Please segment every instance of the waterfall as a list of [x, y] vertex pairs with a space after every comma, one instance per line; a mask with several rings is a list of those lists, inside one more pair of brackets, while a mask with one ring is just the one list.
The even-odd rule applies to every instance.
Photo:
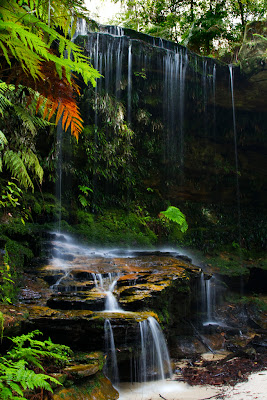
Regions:
[[209, 279], [205, 279], [204, 273], [201, 273], [200, 285], [201, 297], [201, 308], [202, 320], [205, 325], [214, 322], [216, 318], [215, 319], [216, 303], [216, 290], [215, 279], [216, 278], [212, 277]]
[[[152, 317], [148, 317], [148, 319], [141, 322], [139, 322], [140, 338], [140, 352], [136, 366], [136, 370], [134, 376], [135, 380], [142, 382], [150, 380], [164, 379], [172, 376], [172, 371], [170, 363], [170, 359], [166, 342], [162, 331], [156, 319]], [[103, 278], [102, 274], [92, 274], [96, 288], [106, 294], [105, 308], [104, 312], [124, 312], [120, 307], [113, 293], [113, 291], [117, 283], [118, 275], [113, 276], [110, 272], [107, 278]], [[116, 351], [112, 327], [109, 319], [105, 319], [104, 327], [106, 352], [107, 356], [106, 371], [107, 376], [115, 383], [119, 383], [119, 376]], [[107, 291], [104, 287], [109, 283]]]
[[119, 375], [117, 361], [116, 349], [112, 327], [110, 322], [109, 319], [106, 319], [104, 324], [105, 344], [105, 350], [107, 357], [107, 359], [104, 370], [106, 374], [111, 380], [114, 384], [118, 384], [119, 382]]
[[214, 64], [213, 69], [213, 75], [212, 79], [213, 85], [212, 84], [213, 90], [213, 135], [215, 139], [216, 133], [216, 64]]
[[128, 49], [128, 79], [127, 98], [127, 119], [129, 126], [131, 122], [131, 104], [132, 98], [131, 100], [132, 92], [132, 46], [130, 41]]
[[172, 376], [172, 372], [168, 350], [165, 339], [159, 324], [154, 317], [149, 317], [148, 319], [141, 322], [139, 322], [140, 332], [140, 336], [141, 352], [139, 360], [139, 364], [138, 381], [144, 382], [151, 380], [164, 379]]
[[82, 18], [77, 18], [76, 29], [74, 34], [72, 38], [72, 42], [73, 41], [80, 35], [84, 36], [87, 35], [88, 31], [87, 24], [86, 20]]
[[[123, 311], [119, 305], [119, 304], [114, 295], [113, 292], [117, 283], [118, 277], [117, 273], [113, 279], [112, 274], [108, 274], [108, 279], [103, 279], [103, 277], [101, 273], [96, 274], [92, 273], [92, 275], [96, 289], [102, 292], [106, 295], [105, 306], [105, 307], [104, 311], [111, 312], [123, 312]], [[108, 280], [109, 282], [106, 281]]]
[[[124, 119], [129, 126], [143, 125], [154, 126], [156, 132], [159, 128], [158, 116], [162, 123], [162, 129], [163, 134], [158, 137], [166, 166], [165, 170], [171, 180], [179, 180], [179, 184], [183, 183], [186, 158], [187, 125], [185, 123], [185, 116], [189, 113], [195, 114], [199, 109], [204, 110], [203, 117], [203, 130], [209, 135], [208, 129], [207, 112], [209, 104], [214, 104], [215, 82], [216, 67], [214, 62], [208, 59], [203, 60], [193, 55], [183, 47], [159, 38], [155, 38], [145, 35], [147, 43], [132, 39], [120, 28], [112, 26], [100, 27], [101, 32], [89, 32], [86, 46], [87, 54], [94, 68], [98, 69], [103, 76], [98, 79], [94, 98], [91, 93], [90, 103], [94, 103], [94, 119], [90, 118], [96, 129], [100, 123], [100, 105], [99, 100], [105, 95], [120, 102], [121, 108], [125, 113]], [[150, 115], [151, 107], [157, 107], [158, 115]], [[194, 84], [187, 78], [193, 74]], [[191, 100], [194, 102], [194, 109], [190, 109]], [[216, 124], [211, 124], [211, 135], [213, 128]], [[158, 89], [158, 99], [154, 98]], [[214, 107], [214, 122], [215, 120], [215, 105]], [[152, 52], [151, 46], [155, 46]]]
[[57, 140], [56, 144], [57, 154], [57, 167], [56, 192], [56, 198], [58, 202], [58, 208], [59, 206], [58, 215], [58, 227], [57, 229], [59, 233], [61, 230], [62, 206], [62, 139], [63, 134], [62, 121], [62, 116], [59, 120], [57, 127]]
[[164, 57], [163, 66], [164, 81], [163, 98], [163, 116], [167, 130], [167, 134], [165, 150], [165, 159], [169, 161], [174, 167], [173, 163], [178, 162], [181, 168], [183, 166], [184, 160], [184, 104], [185, 82], [186, 73], [188, 61], [186, 51], [180, 49], [175, 52], [168, 50]]
[[241, 244], [241, 218], [240, 197], [239, 176], [238, 154], [237, 140], [236, 123], [235, 111], [234, 90], [234, 83], [233, 66], [229, 64], [230, 80], [231, 95], [232, 105], [233, 125], [234, 143], [235, 162], [236, 176], [236, 191], [237, 211], [237, 215], [238, 221], [237, 219], [238, 229], [238, 241], [239, 247]]

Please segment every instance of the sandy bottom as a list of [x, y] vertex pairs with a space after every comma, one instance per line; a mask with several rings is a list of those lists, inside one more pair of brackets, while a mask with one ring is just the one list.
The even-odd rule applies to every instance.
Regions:
[[257, 373], [251, 374], [247, 382], [240, 383], [235, 386], [231, 388], [228, 387], [225, 391], [226, 396], [225, 399], [242, 400], [249, 400], [253, 399], [263, 400], [267, 400], [267, 371], [262, 371]]
[[121, 385], [119, 389], [120, 395], [119, 400], [200, 400], [208, 399], [237, 400], [267, 400], [267, 371], [263, 371], [250, 375], [250, 376], [248, 381], [239, 384], [233, 387], [227, 386], [220, 387], [210, 386], [190, 386], [184, 383], [172, 381], [151, 382], [144, 384], [129, 384], [125, 383]]

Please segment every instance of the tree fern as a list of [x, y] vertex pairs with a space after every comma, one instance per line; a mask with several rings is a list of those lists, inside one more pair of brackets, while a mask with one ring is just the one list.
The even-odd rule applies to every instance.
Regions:
[[[84, 126], [75, 100], [73, 96], [61, 96], [56, 91], [48, 97], [46, 92], [48, 86], [51, 93], [53, 86], [43, 82], [47, 76], [47, 65], [52, 65], [53, 71], [57, 74], [62, 87], [75, 86], [72, 77], [73, 73], [79, 74], [85, 82], [95, 85], [95, 80], [101, 75], [91, 65], [89, 60], [83, 53], [82, 49], [69, 40], [69, 34], [73, 19], [77, 18], [80, 12], [85, 10], [82, 6], [82, 1], [77, 0], [74, 2], [54, 0], [32, 0], [28, 1], [2, 0], [0, 7], [0, 52], [8, 65], [12, 67], [10, 79], [18, 80], [20, 76], [30, 88], [38, 89], [40, 94], [46, 98], [43, 117], [48, 115], [50, 119], [57, 110], [56, 121], [58, 122], [63, 114], [63, 129], [67, 130], [70, 126], [70, 133], [77, 138]], [[32, 119], [25, 120], [25, 113], [23, 122], [29, 129], [33, 131]], [[5, 95], [0, 102], [0, 114], [7, 105]], [[58, 45], [56, 55], [51, 47], [56, 41]], [[47, 11], [51, 4], [52, 13], [49, 17], [49, 25]], [[19, 108], [15, 110], [22, 116], [22, 112]]]
[[[32, 13], [26, 11], [13, 0], [9, 0], [9, 4], [4, 0], [5, 6], [0, 7], [0, 11], [2, 11], [2, 22], [0, 19], [0, 39], [2, 51], [9, 65], [11, 65], [11, 55], [17, 59], [21, 64], [25, 71], [35, 78], [43, 78], [39, 65], [44, 61], [53, 61], [61, 78], [63, 67], [70, 84], [72, 71], [82, 74], [85, 83], [91, 82], [95, 86], [95, 79], [101, 75], [91, 66], [88, 58], [83, 54], [81, 49], [67, 38], [67, 33], [65, 28], [65, 36], [60, 34], [57, 30], [48, 25]], [[50, 50], [51, 45], [56, 39], [59, 44], [58, 49], [60, 53], [59, 57], [53, 54]], [[65, 49], [69, 58], [64, 59]], [[71, 18], [67, 19], [70, 25]], [[63, 30], [66, 25], [62, 24]], [[69, 12], [65, 7], [65, 11]], [[47, 41], [44, 40], [47, 36]], [[56, 24], [59, 28], [59, 24]]]

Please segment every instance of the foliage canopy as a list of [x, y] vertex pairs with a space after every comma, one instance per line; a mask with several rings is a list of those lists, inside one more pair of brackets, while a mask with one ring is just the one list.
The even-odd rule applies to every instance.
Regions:
[[122, 0], [124, 11], [116, 21], [126, 27], [170, 40], [173, 40], [185, 45], [190, 49], [200, 54], [219, 56], [219, 48], [222, 47], [226, 50], [232, 50], [242, 39], [246, 23], [251, 20], [256, 20], [267, 17], [267, 0], [211, 0], [207, 1], [203, 0], [143, 0]]

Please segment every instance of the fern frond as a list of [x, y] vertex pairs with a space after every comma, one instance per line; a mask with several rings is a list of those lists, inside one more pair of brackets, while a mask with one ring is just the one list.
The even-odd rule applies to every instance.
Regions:
[[188, 225], [186, 221], [185, 216], [179, 209], [179, 208], [173, 206], [169, 206], [166, 211], [161, 211], [160, 213], [160, 217], [164, 217], [169, 220], [174, 222], [180, 225], [181, 232], [183, 232], [183, 233], [188, 229]]
[[0, 150], [3, 150], [5, 145], [8, 143], [8, 139], [7, 141], [6, 137], [2, 131], [0, 129]]
[[17, 116], [21, 119], [22, 123], [26, 129], [30, 131], [33, 136], [34, 136], [37, 134], [37, 130], [33, 120], [31, 116], [27, 110], [21, 106], [19, 105], [14, 105], [14, 110]]
[[21, 396], [23, 396], [23, 391], [20, 386], [16, 383], [11, 381], [9, 381], [9, 385], [12, 390], [13, 391]]
[[83, 119], [82, 119], [76, 103], [74, 99], [70, 98], [61, 98], [59, 103], [57, 99], [56, 99], [51, 96], [47, 99], [43, 98], [43, 104], [44, 104], [42, 116], [44, 120], [48, 114], [48, 119], [51, 119], [56, 112], [56, 125], [62, 116], [62, 127], [66, 132], [70, 126], [71, 134], [78, 140], [79, 135], [82, 131], [83, 127]]
[[34, 187], [31, 179], [30, 178], [25, 166], [18, 153], [17, 153], [9, 149], [4, 152], [3, 159], [4, 163], [11, 173], [13, 177], [17, 178], [20, 182], [22, 186], [26, 188], [30, 187], [34, 191]]
[[5, 111], [8, 107], [12, 107], [13, 106], [12, 102], [8, 99], [7, 95], [13, 91], [14, 91], [15, 87], [14, 85], [4, 83], [6, 82], [0, 82], [0, 112], [3, 116], [4, 109]]

